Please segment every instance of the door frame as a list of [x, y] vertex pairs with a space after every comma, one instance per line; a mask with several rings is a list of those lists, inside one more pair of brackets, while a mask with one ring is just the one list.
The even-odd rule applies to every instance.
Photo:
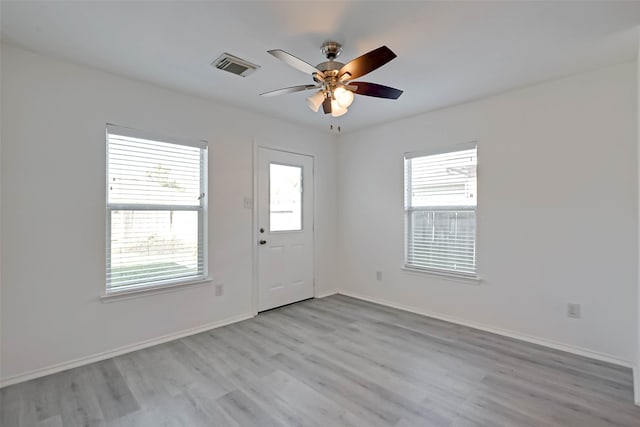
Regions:
[[258, 225], [259, 220], [258, 209], [258, 191], [259, 187], [258, 158], [258, 153], [261, 148], [293, 154], [306, 156], [312, 159], [313, 196], [312, 221], [311, 225], [312, 229], [312, 242], [313, 258], [312, 262], [313, 270], [312, 274], [313, 278], [313, 294], [315, 299], [317, 293], [316, 286], [316, 246], [315, 231], [317, 196], [315, 177], [315, 155], [294, 150], [290, 148], [253, 140], [253, 157], [252, 166], [253, 178], [252, 233], [252, 313], [255, 317], [258, 313], [259, 272], [258, 269]]

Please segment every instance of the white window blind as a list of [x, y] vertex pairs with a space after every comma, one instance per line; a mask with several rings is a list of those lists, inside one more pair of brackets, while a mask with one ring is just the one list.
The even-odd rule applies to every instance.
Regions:
[[148, 136], [134, 130], [108, 125], [107, 130], [107, 233], [106, 288], [107, 294], [192, 281], [205, 278], [207, 274], [206, 250], [207, 166], [207, 143], [199, 141], [186, 142]]
[[406, 234], [405, 263], [407, 267], [471, 276], [476, 276], [476, 229], [477, 183], [476, 169], [477, 165], [477, 148], [474, 142], [461, 147], [456, 150], [429, 155], [410, 153], [405, 156], [405, 224]]

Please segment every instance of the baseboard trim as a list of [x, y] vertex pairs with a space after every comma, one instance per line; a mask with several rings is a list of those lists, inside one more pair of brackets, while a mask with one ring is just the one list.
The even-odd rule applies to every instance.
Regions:
[[323, 298], [339, 293], [339, 291], [338, 289], [334, 289], [332, 290], [323, 292], [315, 295], [315, 298]]
[[[453, 316], [395, 303], [393, 302], [348, 291], [338, 290], [339, 294], [370, 302], [425, 316], [461, 325], [530, 343], [601, 361], [628, 368], [634, 368], [634, 363], [608, 354], [597, 352], [591, 350], [525, 334], [511, 330], [504, 329], [463, 319]], [[636, 402], [638, 399], [638, 390], [639, 384], [636, 388]], [[636, 376], [636, 385], [638, 377]]]
[[28, 372], [11, 376], [6, 378], [0, 379], [0, 388], [27, 381], [81, 366], [100, 361], [121, 355], [178, 339], [252, 318], [254, 314], [246, 314], [228, 318], [223, 320], [165, 335], [137, 343], [124, 346], [111, 350], [84, 357], [38, 369]]
[[639, 406], [640, 406], [640, 366], [636, 366], [633, 368], [634, 378], [634, 390], [635, 404]]

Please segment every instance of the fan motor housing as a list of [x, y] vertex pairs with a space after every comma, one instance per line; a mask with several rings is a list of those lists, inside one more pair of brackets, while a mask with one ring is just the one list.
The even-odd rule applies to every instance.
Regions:
[[313, 77], [315, 82], [322, 84], [326, 88], [332, 90], [340, 84], [340, 80], [338, 76], [340, 70], [344, 64], [337, 62], [333, 61], [329, 61], [324, 63], [319, 64], [316, 68], [324, 73], [324, 78], [319, 78], [315, 72]]
[[321, 71], [327, 75], [331, 75], [332, 73], [330, 72], [335, 71], [336, 76], [338, 71], [345, 65], [345, 64], [335, 61], [327, 61], [317, 65], [316, 68]]

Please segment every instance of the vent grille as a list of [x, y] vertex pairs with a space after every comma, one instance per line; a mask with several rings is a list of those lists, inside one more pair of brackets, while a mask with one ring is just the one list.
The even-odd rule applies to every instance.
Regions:
[[260, 66], [249, 62], [228, 53], [224, 53], [217, 58], [217, 59], [213, 61], [211, 65], [221, 70], [223, 70], [239, 76], [246, 77], [252, 73], [257, 69], [261, 67]]

